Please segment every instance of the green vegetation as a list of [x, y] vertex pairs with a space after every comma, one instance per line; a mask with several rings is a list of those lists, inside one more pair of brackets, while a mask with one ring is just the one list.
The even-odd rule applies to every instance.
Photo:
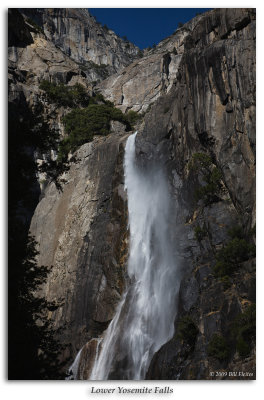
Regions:
[[125, 115], [125, 117], [129, 124], [132, 126], [138, 121], [142, 118], [142, 115], [135, 111], [131, 110], [129, 110]]
[[89, 61], [87, 65], [87, 69], [93, 69], [102, 77], [100, 78], [106, 79], [109, 75], [108, 69], [108, 65], [106, 64], [97, 64], [91, 61]]
[[56, 149], [59, 141], [59, 136], [57, 131], [50, 128], [49, 124], [43, 119], [43, 108], [41, 104], [36, 104], [33, 111], [26, 102], [9, 102], [8, 111], [8, 123], [9, 145], [8, 150], [9, 172], [8, 190], [9, 194], [8, 201], [8, 219], [9, 223], [8, 244], [8, 332], [9, 336], [8, 347], [8, 379], [20, 379], [25, 380], [40, 379], [60, 379], [62, 366], [59, 361], [62, 348], [56, 340], [57, 332], [52, 329], [48, 317], [59, 305], [36, 296], [42, 286], [45, 282], [50, 269], [44, 266], [39, 266], [36, 262], [37, 252], [35, 239], [28, 235], [30, 220], [35, 208], [39, 201], [40, 190], [37, 180], [37, 175], [39, 168], [35, 160], [35, 152], [49, 155], [50, 149]]
[[237, 342], [236, 347], [239, 354], [242, 358], [244, 358], [249, 355], [250, 351], [250, 347], [248, 343], [244, 340], [242, 336], [239, 336], [237, 340]]
[[79, 105], [81, 106], [85, 106], [89, 104], [89, 97], [85, 88], [85, 87], [80, 84], [76, 84], [73, 86], [68, 86], [62, 83], [58, 84], [53, 83], [46, 80], [43, 80], [40, 84], [40, 89], [45, 91], [49, 102], [56, 104], [59, 106], [69, 107], [71, 108], [75, 107]]
[[205, 224], [204, 223], [202, 228], [199, 224], [194, 227], [194, 229], [195, 239], [199, 242], [201, 242], [208, 234]]
[[238, 225], [236, 225], [228, 229], [228, 236], [232, 239], [238, 238], [239, 239], [243, 239], [245, 235], [244, 234], [242, 226]]
[[210, 168], [212, 163], [212, 160], [210, 156], [204, 153], [194, 153], [190, 162], [189, 161], [189, 166], [190, 168], [195, 170], [198, 171], [201, 169], [203, 169], [207, 171], [205, 172], [210, 172]]
[[197, 189], [195, 194], [197, 201], [202, 200], [206, 206], [213, 203], [219, 200], [218, 194], [219, 195], [222, 189], [221, 178], [221, 173], [218, 168], [214, 167], [208, 174], [204, 176], [204, 179], [205, 185]]
[[216, 255], [216, 259], [217, 261], [214, 270], [216, 276], [220, 277], [232, 275], [239, 267], [241, 262], [245, 261], [254, 256], [255, 252], [255, 249], [253, 245], [249, 243], [244, 239], [234, 238], [227, 243]]
[[243, 228], [239, 225], [237, 225], [232, 227], [228, 230], [228, 234], [230, 239], [216, 254], [216, 263], [214, 269], [214, 273], [216, 277], [220, 278], [226, 288], [231, 285], [229, 277], [233, 275], [240, 267], [241, 263], [255, 256], [255, 245], [252, 241], [252, 235], [255, 233], [253, 228], [248, 234], [244, 234]]
[[138, 57], [142, 58], [144, 54], [142, 50], [141, 49], [137, 51], [139, 52], [137, 53]]
[[[58, 152], [58, 159], [55, 161], [50, 158], [38, 168], [40, 172], [45, 172], [56, 184], [58, 189], [61, 190], [61, 185], [59, 181], [60, 176], [70, 168], [70, 161], [68, 161], [68, 154], [74, 151], [83, 144], [92, 140], [95, 135], [106, 135], [110, 133], [110, 121], [118, 121], [122, 123], [126, 126], [126, 130], [132, 130], [134, 124], [143, 116], [132, 110], [125, 114], [119, 109], [114, 107], [113, 103], [104, 99], [102, 93], [96, 93], [91, 96], [89, 96], [85, 88], [79, 84], [72, 86], [68, 86], [61, 83], [57, 84], [46, 81], [41, 81], [40, 88], [45, 91], [49, 102], [62, 106], [72, 108], [72, 109], [63, 119], [65, 130], [67, 136], [61, 141], [56, 140], [51, 147]], [[40, 127], [43, 131], [43, 122]], [[47, 139], [51, 136], [47, 134]], [[76, 160], [71, 157], [71, 161]]]
[[196, 338], [199, 331], [195, 324], [189, 315], [184, 315], [179, 321], [177, 329], [178, 333], [178, 337], [193, 348], [195, 344]]
[[94, 135], [107, 135], [110, 131], [110, 120], [116, 120], [125, 124], [129, 130], [130, 125], [121, 110], [106, 104], [92, 104], [87, 107], [82, 109], [74, 109], [63, 118], [63, 121], [67, 135], [60, 144], [59, 149], [58, 162], [65, 161], [69, 152], [73, 152], [81, 145], [92, 140]]
[[102, 104], [94, 104], [94, 100], [92, 97], [92, 104], [85, 108], [74, 109], [63, 118], [63, 121], [67, 135], [62, 141], [59, 146], [58, 162], [65, 162], [69, 152], [73, 152], [81, 145], [92, 140], [94, 135], [106, 135], [110, 133], [110, 124], [111, 120], [120, 122], [125, 125], [127, 130], [132, 130], [133, 125], [141, 116], [137, 113], [131, 110], [127, 114], [123, 114], [121, 110], [114, 107], [112, 103], [104, 100], [102, 95], [98, 94], [96, 99], [105, 102]]
[[[8, 359], [8, 378], [13, 380], [52, 379], [64, 379], [62, 372], [64, 365], [59, 360], [63, 348], [55, 338], [58, 332], [53, 329], [47, 315], [61, 306], [53, 302], [46, 301], [46, 299], [35, 295], [46, 281], [50, 268], [37, 265], [36, 258], [38, 254], [36, 248], [37, 242], [27, 233], [28, 227], [25, 223], [25, 219], [20, 219], [16, 212], [19, 208], [19, 201], [28, 211], [32, 206], [25, 196], [19, 197], [22, 193], [20, 187], [10, 182], [10, 194], [19, 191], [17, 196], [9, 200], [9, 235], [8, 240], [9, 256], [8, 309], [9, 318], [8, 323], [9, 340]], [[23, 171], [30, 172], [32, 166], [28, 165], [22, 172], [16, 170], [17, 180], [22, 179], [25, 185], [24, 190], [29, 192], [32, 197], [32, 187], [35, 181], [23, 180]]]
[[92, 61], [86, 61], [85, 65], [82, 63], [78, 63], [79, 66], [82, 71], [87, 71], [94, 70], [102, 79], [106, 79], [109, 75], [108, 67], [110, 67], [106, 64], [97, 64]]
[[213, 357], [219, 360], [220, 361], [224, 361], [228, 358], [229, 354], [229, 347], [225, 339], [222, 335], [214, 333], [208, 345], [208, 355]]
[[236, 348], [240, 356], [243, 358], [248, 356], [251, 350], [252, 346], [255, 341], [256, 335], [256, 304], [250, 304], [244, 312], [238, 315], [233, 324], [232, 330], [236, 340]]
[[179, 28], [183, 27], [183, 23], [181, 22], [178, 23], [178, 28]]
[[134, 124], [143, 116], [132, 110], [125, 114], [119, 109], [114, 107], [113, 103], [104, 99], [103, 95], [99, 92], [90, 97], [85, 88], [79, 84], [72, 86], [61, 84], [56, 85], [47, 81], [42, 81], [40, 85], [41, 89], [45, 90], [48, 100], [52, 103], [73, 108], [63, 119], [65, 129], [67, 136], [52, 149], [58, 150], [58, 156], [57, 161], [50, 160], [40, 167], [41, 172], [46, 172], [58, 184], [58, 176], [69, 169], [68, 154], [75, 151], [79, 147], [85, 143], [93, 140], [94, 135], [106, 135], [110, 133], [110, 121], [118, 121], [124, 124], [127, 130], [132, 130]]
[[[106, 135], [110, 133], [110, 124], [111, 120], [120, 122], [125, 125], [127, 130], [132, 130], [134, 123], [142, 116], [131, 109], [127, 114], [123, 114], [121, 110], [114, 107], [112, 103], [105, 101], [105, 104], [91, 104], [87, 107], [82, 109], [74, 109], [63, 118], [63, 122], [65, 126], [65, 130], [67, 134], [67, 137], [63, 139], [59, 146], [58, 162], [65, 162], [67, 159], [68, 152], [73, 152], [81, 145], [92, 140], [94, 135]], [[101, 100], [103, 99], [102, 94], [97, 96]]]
[[196, 189], [195, 194], [196, 202], [201, 200], [204, 206], [207, 206], [215, 202], [219, 201], [219, 197], [223, 189], [223, 186], [221, 181], [222, 175], [219, 169], [214, 165], [212, 160], [210, 156], [204, 153], [195, 153], [189, 163], [189, 169], [193, 170], [202, 175], [203, 185], [201, 185]]
[[[25, 338], [30, 339], [27, 344], [26, 348], [20, 350], [25, 359], [29, 358], [28, 361], [21, 359], [25, 364], [29, 361], [35, 370], [27, 371], [19, 371], [16, 379], [56, 379], [63, 378], [59, 373], [60, 369], [65, 365], [59, 362], [60, 353], [64, 348], [54, 339], [56, 332], [52, 329], [50, 320], [47, 317], [48, 313], [57, 309], [59, 305], [54, 302], [50, 302], [42, 297], [36, 296], [36, 292], [46, 281], [50, 268], [43, 266], [37, 264], [36, 258], [39, 253], [36, 249], [37, 244], [33, 237], [28, 236], [24, 255], [16, 281], [15, 285], [17, 293], [17, 309], [13, 310], [16, 314], [14, 331], [10, 333], [11, 337], [17, 334], [18, 328]], [[22, 376], [29, 376], [26, 378], [22, 378]]]
[[109, 101], [104, 99], [104, 97], [100, 92], [96, 92], [94, 96], [90, 97], [89, 102], [89, 104], [106, 104], [110, 106], [114, 107], [114, 105], [113, 103]]

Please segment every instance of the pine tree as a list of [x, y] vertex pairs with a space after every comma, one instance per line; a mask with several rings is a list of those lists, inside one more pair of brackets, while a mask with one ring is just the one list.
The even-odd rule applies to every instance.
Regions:
[[[62, 379], [63, 375], [61, 372], [64, 364], [59, 361], [60, 355], [63, 348], [55, 338], [56, 333], [47, 317], [48, 311], [53, 311], [57, 309], [59, 305], [48, 301], [43, 297], [37, 296], [37, 291], [46, 281], [50, 268], [43, 266], [38, 266], [36, 260], [38, 253], [36, 249], [37, 243], [32, 236], [28, 235], [26, 244], [24, 248], [24, 256], [22, 262], [18, 263], [22, 252], [17, 253], [17, 258], [15, 253], [11, 260], [17, 262], [16, 274], [11, 273], [9, 277], [9, 373], [9, 379]], [[22, 251], [23, 253], [23, 246], [21, 246]]]

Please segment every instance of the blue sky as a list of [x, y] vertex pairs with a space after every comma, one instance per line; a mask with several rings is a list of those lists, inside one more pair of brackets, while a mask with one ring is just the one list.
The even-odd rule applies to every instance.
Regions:
[[116, 33], [120, 36], [125, 36], [133, 43], [142, 49], [159, 43], [163, 39], [172, 34], [177, 28], [179, 22], [184, 23], [190, 20], [199, 12], [201, 13], [210, 9], [206, 8], [89, 8], [90, 13], [103, 25], [105, 24]]

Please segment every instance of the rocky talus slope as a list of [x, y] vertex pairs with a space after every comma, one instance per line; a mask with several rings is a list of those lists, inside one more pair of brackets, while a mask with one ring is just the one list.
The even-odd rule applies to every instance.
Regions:
[[[66, 136], [62, 119], [70, 110], [48, 103], [39, 83], [44, 79], [71, 86], [80, 82], [91, 95], [95, 88], [124, 112], [134, 110], [142, 113], [136, 141], [137, 156], [142, 165], [151, 161], [162, 163], [169, 177], [171, 195], [179, 212], [170, 219], [177, 228], [175, 247], [182, 262], [182, 277], [174, 337], [154, 355], [145, 379], [255, 379], [255, 347], [251, 315], [255, 302], [255, 260], [252, 248], [254, 241], [255, 211], [255, 9], [216, 9], [196, 17], [150, 51], [145, 51], [143, 58], [137, 58], [137, 48], [122, 42], [111, 31], [105, 32], [85, 10], [30, 9], [25, 17], [13, 15], [18, 22], [9, 37], [10, 71], [10, 102], [23, 120], [28, 109], [34, 110], [40, 102], [46, 121], [57, 129], [62, 137]], [[124, 190], [123, 159], [125, 142], [129, 134], [120, 122], [112, 122], [110, 135], [98, 136], [78, 149], [68, 171], [64, 173], [61, 191], [48, 179], [42, 186], [38, 204], [32, 205], [30, 231], [38, 243], [40, 265], [53, 266], [41, 293], [48, 299], [61, 305], [58, 309], [50, 312], [48, 317], [55, 328], [61, 328], [60, 342], [66, 345], [63, 356], [72, 360], [83, 345], [78, 379], [87, 379], [96, 350], [97, 338], [101, 337], [112, 318], [125, 285], [128, 244], [126, 194]], [[104, 80], [90, 62], [109, 65], [106, 69], [111, 75]], [[243, 372], [246, 376], [211, 375], [216, 371]], [[39, 24], [40, 30], [33, 26], [32, 20]], [[94, 80], [101, 80], [95, 87]]]

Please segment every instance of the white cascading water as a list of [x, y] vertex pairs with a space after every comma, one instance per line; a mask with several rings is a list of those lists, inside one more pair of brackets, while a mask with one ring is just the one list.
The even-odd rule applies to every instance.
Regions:
[[78, 371], [79, 365], [82, 349], [82, 347], [77, 354], [74, 361], [70, 367], [69, 368], [68, 373], [69, 371], [69, 376], [65, 379], [68, 380], [72, 380], [72, 379], [76, 380], [77, 378]]
[[125, 178], [125, 187], [127, 191], [130, 238], [128, 268], [129, 284], [116, 310], [116, 314], [105, 333], [100, 352], [94, 363], [89, 380], [123, 379], [136, 380], [144, 379], [153, 354], [166, 342], [173, 336], [177, 297], [179, 286], [179, 270], [169, 229], [171, 225], [171, 215], [170, 198], [167, 181], [161, 169], [144, 170], [137, 165], [135, 153], [136, 133], [129, 137], [126, 144], [124, 164]]

